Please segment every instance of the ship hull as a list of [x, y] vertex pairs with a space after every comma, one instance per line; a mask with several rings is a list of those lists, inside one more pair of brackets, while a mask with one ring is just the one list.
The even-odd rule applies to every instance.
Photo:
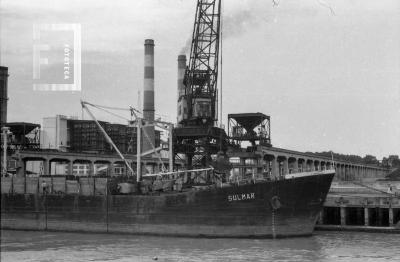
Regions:
[[302, 236], [311, 235], [317, 218], [330, 187], [335, 172], [321, 172], [288, 179], [222, 187], [211, 186], [195, 188], [182, 192], [161, 193], [160, 195], [120, 195], [98, 196], [60, 195], [33, 195], [1, 194], [1, 228], [6, 229], [39, 230], [140, 234], [172, 236], [209, 237], [259, 238], [269, 238]]

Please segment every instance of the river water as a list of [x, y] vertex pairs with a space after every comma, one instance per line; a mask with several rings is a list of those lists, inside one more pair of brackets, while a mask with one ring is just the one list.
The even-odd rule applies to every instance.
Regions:
[[337, 232], [317, 232], [311, 237], [272, 240], [268, 239], [207, 239], [158, 237], [123, 235], [101, 234], [90, 234], [50, 232], [16, 231], [3, 230], [1, 237], [1, 262], [16, 261], [105, 261], [127, 262], [138, 261], [347, 261], [400, 261], [400, 235], [396, 234]]

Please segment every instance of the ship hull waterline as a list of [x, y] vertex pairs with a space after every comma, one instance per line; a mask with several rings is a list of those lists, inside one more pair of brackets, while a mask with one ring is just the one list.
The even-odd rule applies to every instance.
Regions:
[[312, 234], [317, 219], [327, 195], [335, 172], [322, 171], [280, 180], [268, 181], [223, 187], [205, 187], [193, 188], [187, 191], [163, 193], [159, 195], [123, 195], [91, 196], [71, 195], [1, 194], [1, 229], [56, 231], [105, 233], [118, 233], [140, 235], [145, 235], [226, 238], [276, 238], [302, 236], [308, 236]]

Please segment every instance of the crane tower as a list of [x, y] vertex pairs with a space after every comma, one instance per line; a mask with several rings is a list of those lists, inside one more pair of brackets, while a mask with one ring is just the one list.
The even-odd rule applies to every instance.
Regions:
[[[220, 151], [226, 151], [226, 134], [224, 130], [216, 126], [218, 110], [217, 87], [219, 55], [220, 33], [221, 0], [198, 0], [197, 5], [190, 51], [189, 61], [185, 70], [183, 79], [177, 81], [183, 81], [183, 83], [178, 83], [178, 127], [174, 129], [175, 155], [185, 155], [188, 167], [200, 167], [209, 166], [213, 155]], [[181, 68], [183, 60], [180, 55], [179, 63]]]

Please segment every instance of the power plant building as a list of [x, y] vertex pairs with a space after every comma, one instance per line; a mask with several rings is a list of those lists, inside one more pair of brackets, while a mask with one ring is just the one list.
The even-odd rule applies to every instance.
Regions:
[[43, 122], [40, 142], [41, 148], [46, 149], [56, 149], [62, 151], [66, 151], [68, 141], [69, 141], [67, 124], [68, 122], [68, 118], [62, 115], [58, 115], [54, 117], [49, 117], [43, 118]]
[[[79, 120], [60, 115], [53, 117], [47, 117], [43, 119], [43, 127], [41, 133], [41, 149], [54, 149], [59, 151], [72, 152], [80, 152], [97, 153], [110, 154], [117, 153], [106, 140], [103, 134], [99, 129], [94, 120]], [[98, 121], [99, 123], [121, 152], [127, 154], [136, 154], [137, 146], [137, 132], [136, 127], [131, 127], [121, 124], [114, 124], [103, 121]], [[155, 146], [159, 147], [161, 143], [161, 132], [155, 129]]]

